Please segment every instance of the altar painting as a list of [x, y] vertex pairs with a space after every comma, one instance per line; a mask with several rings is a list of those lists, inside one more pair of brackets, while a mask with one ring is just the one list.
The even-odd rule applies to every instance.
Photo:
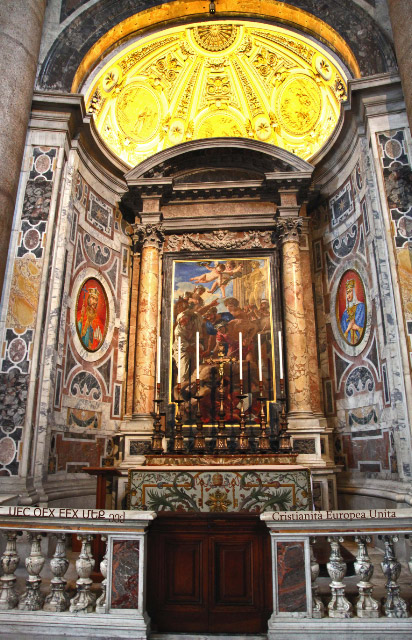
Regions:
[[336, 304], [336, 313], [337, 321], [341, 334], [347, 343], [354, 346], [358, 345], [363, 338], [366, 326], [366, 304], [365, 289], [360, 275], [355, 270], [348, 270], [343, 275], [340, 281], [338, 288]]
[[219, 350], [223, 348], [225, 358], [231, 359], [224, 367], [224, 403], [226, 424], [239, 424], [240, 401], [237, 396], [240, 392], [239, 383], [239, 332], [242, 332], [243, 378], [243, 391], [247, 396], [244, 402], [244, 408], [248, 422], [258, 422], [259, 408], [258, 333], [261, 337], [263, 396], [269, 400], [274, 400], [274, 366], [272, 320], [273, 316], [271, 288], [269, 274], [269, 258], [231, 259], [173, 261], [173, 288], [171, 320], [169, 402], [174, 402], [177, 392], [178, 337], [182, 343], [180, 361], [182, 412], [185, 425], [196, 422], [196, 383], [196, 332], [199, 332], [199, 346], [200, 409], [204, 425], [217, 423], [219, 407], [219, 370], [216, 362]]

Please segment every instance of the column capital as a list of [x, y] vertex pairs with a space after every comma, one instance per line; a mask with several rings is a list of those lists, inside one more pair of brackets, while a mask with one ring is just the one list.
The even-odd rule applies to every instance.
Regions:
[[143, 248], [150, 247], [154, 247], [160, 250], [162, 247], [165, 237], [164, 228], [162, 224], [137, 224], [133, 225], [133, 240], [139, 243]]
[[302, 232], [303, 222], [301, 218], [294, 217], [290, 218], [278, 219], [275, 224], [274, 234], [274, 240], [278, 239], [284, 244], [288, 242], [294, 242], [299, 243], [299, 237]]

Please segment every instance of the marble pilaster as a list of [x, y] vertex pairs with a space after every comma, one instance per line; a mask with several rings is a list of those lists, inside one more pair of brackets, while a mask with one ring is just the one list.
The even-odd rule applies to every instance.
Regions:
[[0, 108], [2, 115], [0, 122], [0, 146], [1, 156], [4, 160], [0, 167], [0, 209], [2, 213], [0, 221], [0, 289], [2, 286], [8, 252], [15, 203], [21, 168], [36, 71], [46, 4], [46, 0], [3, 0], [0, 4], [0, 22], [1, 26], [0, 43], [2, 54], [0, 58], [0, 69], [2, 80], [2, 89], [0, 97]]
[[134, 391], [133, 419], [145, 422], [144, 418], [147, 417], [148, 426], [153, 421], [149, 417], [153, 409], [155, 378], [156, 345], [158, 312], [158, 296], [160, 275], [159, 270], [159, 255], [164, 236], [160, 225], [147, 224], [138, 228], [142, 235], [142, 247], [140, 275], [135, 364]]
[[410, 63], [412, 52], [412, 3], [408, 0], [388, 0], [388, 6], [390, 19], [392, 27], [393, 39], [402, 83], [410, 129], [412, 130], [412, 81], [410, 71]]
[[133, 237], [133, 245], [131, 250], [132, 268], [131, 280], [130, 303], [129, 329], [128, 340], [128, 358], [125, 413], [127, 417], [131, 417], [133, 413], [134, 393], [134, 374], [135, 368], [136, 346], [137, 317], [138, 309], [139, 286], [140, 274], [140, 265], [141, 255], [138, 238], [135, 233]]
[[306, 329], [306, 339], [308, 359], [308, 371], [310, 391], [310, 400], [312, 412], [318, 415], [323, 415], [321, 387], [320, 384], [317, 351], [317, 343], [314, 302], [312, 282], [312, 275], [309, 248], [309, 237], [307, 219], [303, 219], [302, 235], [304, 240], [300, 247], [300, 255], [304, 305]]
[[287, 352], [287, 372], [288, 378], [289, 416], [304, 417], [312, 415], [310, 396], [310, 385], [308, 367], [307, 337], [300, 253], [299, 240], [302, 225], [302, 221], [297, 218], [285, 218], [278, 221], [276, 231], [282, 245], [283, 286], [285, 324], [285, 333]]

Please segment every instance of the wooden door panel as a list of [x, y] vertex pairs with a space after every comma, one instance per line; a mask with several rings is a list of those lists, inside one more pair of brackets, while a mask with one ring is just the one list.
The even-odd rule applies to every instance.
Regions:
[[253, 587], [251, 582], [252, 576], [252, 541], [236, 542], [212, 539], [213, 550], [212, 553], [215, 578], [214, 583], [214, 604], [221, 605], [245, 604], [249, 605], [253, 604]]
[[202, 556], [204, 552], [205, 541], [200, 539], [194, 541], [172, 538], [165, 543], [165, 572], [166, 600], [167, 604], [175, 603], [182, 604], [203, 604], [204, 602], [201, 580], [202, 569], [201, 571]]
[[270, 542], [267, 527], [256, 517], [218, 517], [204, 514], [193, 516], [160, 514], [149, 528], [148, 545], [148, 573], [147, 606], [154, 631], [205, 633], [264, 633], [267, 629], [267, 622], [272, 607]]

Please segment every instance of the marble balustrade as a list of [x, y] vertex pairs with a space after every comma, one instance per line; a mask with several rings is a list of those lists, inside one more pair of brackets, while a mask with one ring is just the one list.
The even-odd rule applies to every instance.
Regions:
[[[0, 564], [3, 573], [0, 579], [0, 628], [8, 629], [9, 637], [24, 637], [24, 631], [30, 629], [33, 635], [51, 635], [50, 623], [55, 637], [65, 636], [69, 627], [73, 637], [82, 637], [82, 629], [93, 627], [96, 638], [119, 637], [148, 638], [150, 631], [150, 621], [145, 610], [146, 552], [146, 535], [149, 524], [156, 516], [155, 512], [113, 511], [92, 509], [0, 507], [0, 534], [4, 541]], [[93, 545], [96, 536], [100, 536], [105, 550], [98, 567], [94, 556], [98, 547]], [[81, 544], [80, 551], [71, 551], [72, 540], [77, 537]]]
[[[150, 638], [150, 621], [145, 610], [145, 574], [151, 568], [146, 566], [146, 536], [148, 527], [157, 514], [149, 511], [119, 511], [14, 507], [0, 507], [0, 532], [5, 542], [0, 560], [3, 573], [0, 579], [0, 637], [5, 629], [10, 637], [74, 637], [85, 638], [93, 627], [93, 638]], [[291, 638], [305, 625], [305, 638], [333, 637], [352, 638], [357, 634], [363, 638], [410, 638], [412, 627], [411, 589], [405, 589], [405, 572], [409, 583], [412, 570], [412, 555], [406, 568], [397, 558], [398, 545], [409, 546], [409, 537], [412, 533], [412, 510], [374, 510], [347, 512], [265, 512], [260, 516], [270, 529], [273, 573], [273, 612], [268, 624], [268, 640]], [[100, 535], [105, 545], [105, 552], [96, 568], [92, 545], [95, 535]], [[347, 567], [341, 547], [352, 541], [352, 576], [346, 577]], [[70, 538], [76, 534], [81, 543], [81, 551], [70, 551]], [[318, 561], [314, 543], [320, 542], [324, 558]], [[55, 539], [52, 552], [46, 553], [46, 539]], [[380, 546], [380, 552], [374, 548], [374, 542]], [[321, 568], [327, 577], [319, 577]], [[330, 548], [325, 550], [326, 540]]]
[[[412, 610], [410, 580], [412, 569], [412, 554], [406, 567], [401, 565], [396, 551], [404, 545], [412, 551], [409, 545], [409, 536], [412, 532], [412, 510], [372, 510], [345, 512], [267, 512], [260, 515], [270, 529], [271, 539], [273, 579], [273, 613], [268, 624], [268, 640], [284, 640], [305, 624], [305, 638], [331, 637], [336, 634], [338, 638], [367, 637], [382, 638], [393, 636], [397, 638], [410, 638], [412, 634]], [[400, 580], [401, 571], [409, 583], [404, 596], [405, 579]], [[350, 550], [353, 560], [344, 552], [343, 547]]]

